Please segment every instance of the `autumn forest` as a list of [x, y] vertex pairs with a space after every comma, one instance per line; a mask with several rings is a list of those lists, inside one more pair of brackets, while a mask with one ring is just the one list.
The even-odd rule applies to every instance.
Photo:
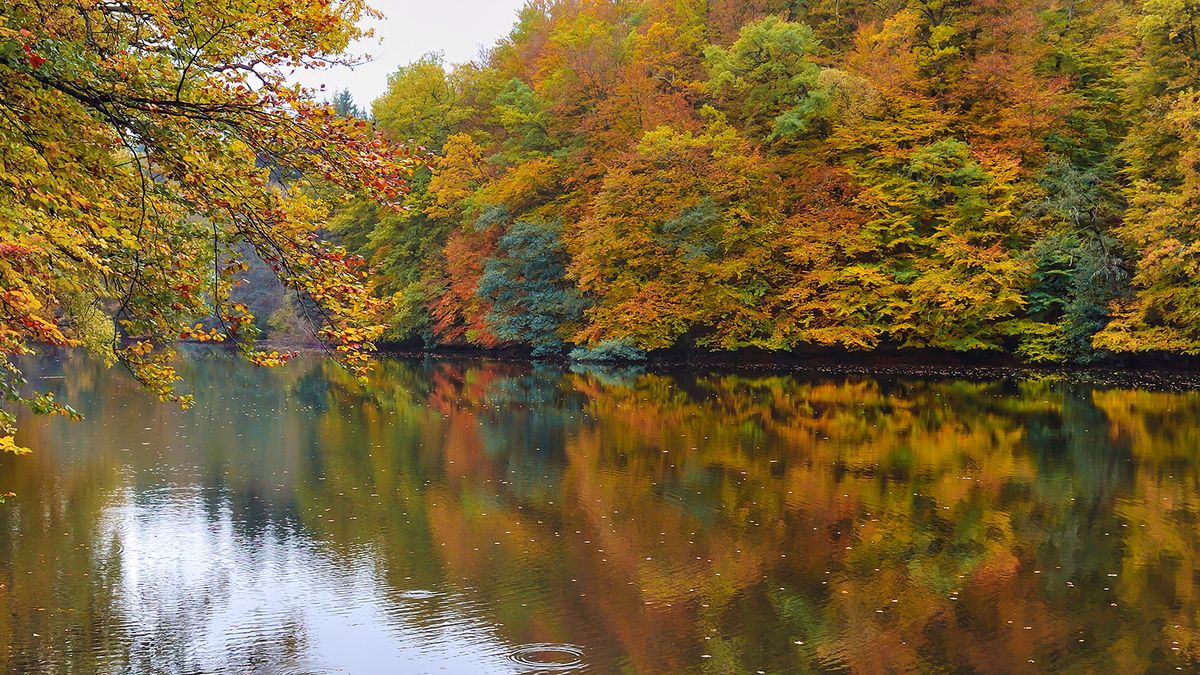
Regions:
[[[1200, 672], [1200, 0], [529, 0], [398, 1], [334, 0], [0, 0], [0, 672], [393, 673]], [[463, 60], [451, 37], [504, 36]], [[387, 46], [406, 20], [425, 41]]]
[[340, 112], [371, 118], [385, 137], [429, 152], [400, 211], [360, 201], [339, 209], [333, 225], [345, 245], [376, 268], [390, 341], [489, 347], [524, 344], [536, 354], [636, 358], [645, 351], [668, 349], [789, 351], [817, 346], [865, 352], [883, 347], [1006, 353], [1031, 363], [1088, 363], [1136, 353], [1200, 354], [1200, 90], [1200, 7], [1189, 0], [913, 0], [893, 2], [752, 0], [584, 0], [529, 2], [514, 29], [476, 62], [450, 66], [434, 54], [393, 73], [387, 93], [361, 111], [343, 94]]

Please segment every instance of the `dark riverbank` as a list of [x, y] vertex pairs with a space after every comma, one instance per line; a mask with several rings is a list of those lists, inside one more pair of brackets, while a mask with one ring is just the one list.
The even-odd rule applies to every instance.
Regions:
[[1165, 353], [1125, 356], [1089, 364], [1029, 364], [1009, 354], [979, 352], [963, 353], [938, 350], [886, 348], [870, 352], [852, 352], [834, 349], [816, 349], [788, 352], [776, 352], [750, 349], [731, 352], [715, 352], [699, 350], [666, 350], [647, 354], [645, 360], [608, 362], [575, 362], [566, 355], [549, 358], [534, 358], [529, 349], [518, 347], [488, 349], [470, 346], [423, 347], [411, 344], [380, 345], [380, 354], [394, 357], [449, 359], [478, 359], [501, 362], [535, 362], [580, 367], [617, 368], [638, 367], [653, 371], [692, 369], [714, 372], [807, 372], [828, 373], [832, 372], [925, 377], [951, 377], [975, 380], [1023, 376], [1056, 376], [1099, 384], [1175, 389], [1200, 387], [1200, 358]]

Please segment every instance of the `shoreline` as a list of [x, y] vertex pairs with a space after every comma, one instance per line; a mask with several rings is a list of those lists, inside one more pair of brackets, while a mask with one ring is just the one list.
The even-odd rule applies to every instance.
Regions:
[[[913, 350], [878, 352], [853, 352], [825, 351], [777, 353], [748, 350], [729, 352], [677, 351], [649, 354], [646, 359], [635, 361], [575, 361], [564, 355], [553, 358], [535, 358], [525, 350], [514, 348], [441, 347], [429, 348], [398, 344], [382, 344], [375, 354], [375, 358], [448, 361], [467, 361], [550, 366], [568, 369], [616, 372], [629, 371], [669, 374], [684, 373], [834, 375], [953, 378], [972, 380], [1063, 378], [1069, 381], [1110, 386], [1200, 390], [1200, 359], [1172, 355], [1158, 358], [1129, 359], [1121, 363], [1073, 364], [1028, 364], [1004, 354], [960, 354]], [[285, 350], [316, 357], [329, 356], [327, 351], [311, 344], [295, 345], [265, 341], [259, 347], [270, 350]], [[225, 345], [180, 343], [180, 354], [199, 355], [207, 353], [233, 354], [237, 351]], [[40, 352], [46, 356], [77, 353], [81, 350], [45, 348]]]
[[1200, 389], [1200, 360], [1179, 358], [1182, 364], [1146, 359], [1136, 360], [1123, 364], [1108, 363], [1086, 364], [1028, 364], [1004, 355], [989, 355], [985, 358], [971, 358], [967, 355], [927, 353], [913, 350], [883, 354], [850, 352], [766, 354], [748, 351], [723, 353], [703, 352], [652, 354], [642, 361], [585, 362], [572, 360], [566, 356], [549, 359], [536, 359], [519, 349], [443, 348], [428, 349], [385, 344], [378, 349], [377, 357], [453, 361], [483, 361], [518, 364], [543, 364], [566, 368], [609, 370], [641, 369], [653, 373], [690, 372], [723, 373], [848, 375], [956, 378], [976, 380], [1039, 377], [1061, 377], [1068, 380], [1112, 386]]

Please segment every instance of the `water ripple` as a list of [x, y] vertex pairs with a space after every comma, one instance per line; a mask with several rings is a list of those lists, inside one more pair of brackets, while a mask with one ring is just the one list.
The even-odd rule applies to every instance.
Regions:
[[509, 656], [512, 661], [522, 666], [533, 668], [537, 672], [566, 672], [582, 668], [584, 664], [584, 650], [580, 647], [575, 645], [559, 643], [533, 643], [517, 647]]

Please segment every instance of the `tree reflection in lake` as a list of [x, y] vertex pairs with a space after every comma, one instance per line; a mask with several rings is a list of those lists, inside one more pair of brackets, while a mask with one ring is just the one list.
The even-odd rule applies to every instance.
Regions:
[[991, 380], [839, 374], [644, 373], [475, 362], [385, 360], [364, 390], [336, 367], [315, 359], [263, 371], [220, 356], [199, 356], [185, 368], [197, 405], [187, 412], [153, 400], [123, 376], [78, 358], [37, 364], [43, 383], [89, 413], [86, 421], [21, 419], [31, 457], [0, 459], [0, 484], [21, 494], [0, 510], [0, 660], [8, 671], [111, 672], [268, 671], [273, 672], [528, 671], [527, 658], [597, 670], [748, 672], [942, 670], [1005, 672], [1062, 669], [1126, 672], [1200, 668], [1200, 461], [1200, 393], [1123, 389], [1035, 376]]

